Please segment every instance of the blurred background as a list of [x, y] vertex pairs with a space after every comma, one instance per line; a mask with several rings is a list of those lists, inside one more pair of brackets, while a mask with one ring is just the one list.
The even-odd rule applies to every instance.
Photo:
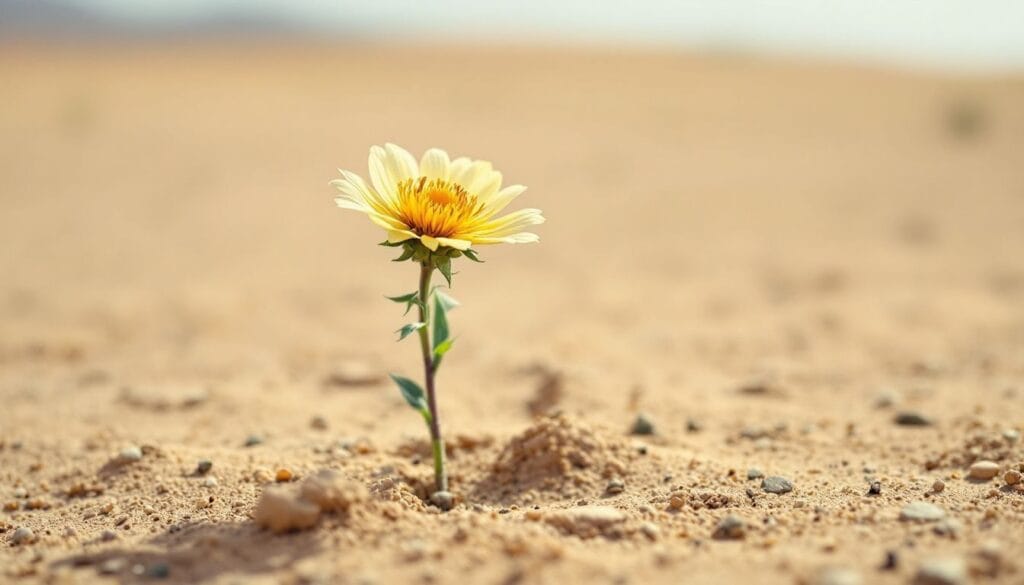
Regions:
[[[390, 355], [395, 313], [378, 295], [409, 289], [413, 267], [388, 264], [390, 250], [373, 246], [383, 235], [364, 218], [335, 208], [328, 184], [339, 167], [365, 174], [368, 146], [393, 140], [418, 154], [430, 146], [494, 161], [509, 182], [531, 186], [517, 205], [543, 208], [548, 216], [539, 245], [483, 249], [486, 265], [461, 267], [456, 294], [472, 301], [464, 314], [467, 337], [481, 341], [496, 327], [512, 339], [537, 341], [482, 349], [526, 362], [539, 354], [621, 369], [625, 383], [679, 375], [672, 364], [689, 350], [710, 373], [778, 368], [778, 356], [805, 350], [820, 328], [861, 327], [838, 355], [942, 352], [946, 342], [929, 335], [940, 309], [982, 320], [1016, 343], [1021, 337], [1024, 233], [1024, 8], [1018, 1], [704, 2], [651, 0], [603, 4], [573, 0], [515, 3], [171, 0], [0, 0], [0, 258], [4, 351], [9, 359], [53, 352], [107, 357], [127, 347], [138, 353], [132, 364], [262, 364], [266, 356]], [[611, 331], [631, 339], [636, 356], [625, 355]], [[893, 340], [916, 327], [923, 335], [913, 342]]]

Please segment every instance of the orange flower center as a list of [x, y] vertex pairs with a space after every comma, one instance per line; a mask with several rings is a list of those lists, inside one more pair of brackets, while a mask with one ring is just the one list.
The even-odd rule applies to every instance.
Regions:
[[419, 235], [426, 235], [434, 237], [450, 237], [455, 235], [483, 210], [483, 204], [478, 202], [476, 197], [469, 194], [460, 184], [435, 178], [420, 177], [415, 179], [408, 179], [398, 184], [398, 212], [401, 220]]

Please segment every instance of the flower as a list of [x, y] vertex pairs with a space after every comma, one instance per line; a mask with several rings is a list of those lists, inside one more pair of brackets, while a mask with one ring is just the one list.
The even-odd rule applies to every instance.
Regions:
[[445, 151], [435, 148], [427, 149], [418, 164], [412, 155], [401, 147], [388, 143], [383, 147], [371, 146], [369, 157], [370, 185], [355, 173], [340, 170], [343, 178], [330, 182], [341, 193], [335, 200], [339, 207], [366, 213], [371, 221], [386, 230], [388, 242], [395, 244], [417, 239], [432, 252], [441, 246], [465, 251], [475, 244], [526, 243], [539, 241], [538, 236], [522, 229], [545, 222], [540, 209], [524, 209], [504, 215], [497, 216], [511, 201], [527, 189], [521, 185], [512, 185], [502, 188], [502, 176], [488, 161], [477, 161], [463, 157], [451, 160]]

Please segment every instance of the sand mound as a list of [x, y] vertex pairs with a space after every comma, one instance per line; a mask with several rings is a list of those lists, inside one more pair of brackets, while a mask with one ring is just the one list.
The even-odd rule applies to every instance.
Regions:
[[510, 440], [500, 452], [493, 464], [490, 475], [477, 487], [476, 496], [485, 501], [513, 499], [530, 502], [537, 492], [554, 492], [564, 496], [594, 496], [603, 493], [609, 479], [625, 477], [628, 472], [628, 466], [634, 455], [625, 440], [595, 430], [562, 414], [539, 419], [524, 432]]

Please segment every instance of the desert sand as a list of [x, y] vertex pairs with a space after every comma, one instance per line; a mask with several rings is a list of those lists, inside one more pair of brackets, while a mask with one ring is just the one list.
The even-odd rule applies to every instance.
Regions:
[[[944, 74], [829, 63], [767, 61], [741, 55], [557, 49], [152, 44], [139, 46], [4, 46], [0, 58], [0, 462], [0, 582], [348, 583], [1024, 583], [1024, 486], [1011, 484], [1024, 457], [1024, 77]], [[458, 339], [438, 379], [456, 509], [444, 514], [424, 503], [431, 476], [425, 427], [386, 379], [389, 371], [420, 377], [417, 345], [395, 340], [402, 309], [382, 298], [415, 289], [416, 266], [392, 263], [381, 232], [360, 215], [335, 208], [328, 183], [339, 167], [365, 173], [367, 148], [386, 141], [493, 160], [508, 181], [531, 187], [513, 206], [545, 209], [540, 244], [481, 248], [485, 265], [457, 261], [451, 322]], [[333, 470], [343, 505], [307, 512], [304, 529], [278, 535], [252, 520], [264, 490], [299, 490], [324, 470]], [[653, 425], [652, 434], [632, 433], [638, 415]]]

